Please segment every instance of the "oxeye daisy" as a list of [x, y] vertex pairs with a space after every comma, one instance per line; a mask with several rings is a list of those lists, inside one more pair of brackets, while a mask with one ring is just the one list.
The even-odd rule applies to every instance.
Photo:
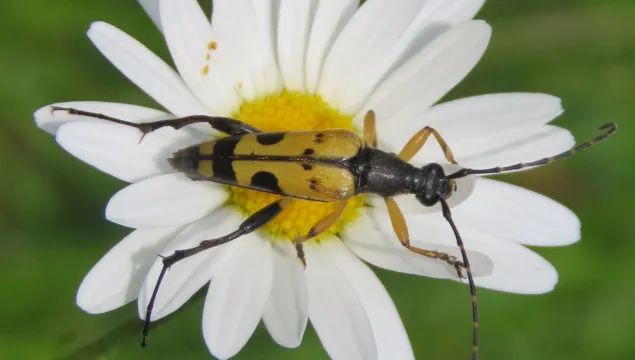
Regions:
[[[222, 135], [207, 124], [193, 124], [178, 130], [166, 127], [142, 135], [132, 124], [202, 115], [236, 119], [265, 132], [340, 128], [361, 134], [370, 109], [376, 115], [378, 148], [398, 154], [413, 134], [430, 125], [442, 135], [460, 166], [450, 164], [438, 141], [431, 138], [409, 161], [418, 166], [440, 162], [449, 174], [464, 168], [486, 168], [535, 160], [565, 151], [574, 144], [570, 132], [547, 124], [563, 112], [559, 99], [545, 94], [513, 93], [475, 96], [434, 105], [467, 74], [484, 53], [492, 30], [484, 21], [472, 20], [484, 0], [369, 0], [362, 6], [351, 0], [297, 1], [215, 0], [211, 24], [195, 0], [146, 0], [141, 3], [164, 34], [177, 71], [131, 37], [107, 23], [94, 23], [87, 34], [100, 51], [126, 76], [168, 111], [162, 111], [133, 105], [98, 102], [71, 102], [48, 105], [35, 112], [36, 124], [52, 134], [66, 151], [96, 168], [132, 184], [115, 194], [106, 208], [106, 217], [115, 223], [135, 229], [103, 257], [85, 277], [76, 296], [79, 307], [90, 313], [105, 313], [138, 299], [139, 314], [143, 319], [164, 263], [156, 254], [167, 255], [234, 232], [244, 220], [279, 199], [278, 195], [204, 181], [194, 181], [168, 161], [180, 150], [218, 138]], [[303, 244], [307, 268], [299, 261], [293, 240], [307, 232], [338, 205], [297, 199], [287, 201], [281, 213], [262, 228], [175, 264], [165, 275], [153, 305], [151, 320], [158, 320], [178, 310], [198, 289], [210, 283], [203, 314], [203, 334], [208, 348], [216, 358], [231, 358], [245, 345], [261, 319], [277, 344], [297, 348], [310, 319], [328, 354], [335, 359], [410, 359], [414, 357], [406, 332], [388, 293], [365, 262], [398, 272], [460, 281], [453, 265], [411, 252], [400, 243], [382, 199], [362, 195], [351, 198], [337, 221], [317, 237]], [[580, 238], [580, 222], [571, 211], [542, 195], [497, 181], [471, 175], [456, 180], [456, 191], [447, 200], [470, 257], [477, 286], [515, 293], [538, 294], [552, 290], [557, 281], [557, 272], [549, 262], [522, 245], [555, 246], [571, 244]], [[455, 236], [440, 212], [442, 204], [424, 207], [413, 195], [393, 197], [403, 212], [413, 246], [443, 252], [460, 259]], [[98, 114], [121, 123], [90, 117], [83, 112]]]

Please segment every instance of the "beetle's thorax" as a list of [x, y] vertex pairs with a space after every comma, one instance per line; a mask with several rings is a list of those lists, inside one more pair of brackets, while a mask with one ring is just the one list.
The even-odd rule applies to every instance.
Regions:
[[415, 184], [414, 179], [421, 170], [406, 162], [394, 155], [375, 148], [366, 147], [361, 150], [359, 154], [353, 162], [353, 170], [355, 173], [358, 181], [357, 188], [357, 193], [371, 193], [386, 197], [407, 193], [413, 193]]

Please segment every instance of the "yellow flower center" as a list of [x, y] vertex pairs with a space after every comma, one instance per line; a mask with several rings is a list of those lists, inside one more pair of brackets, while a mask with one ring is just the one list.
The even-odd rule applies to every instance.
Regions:
[[[351, 116], [342, 114], [327, 105], [320, 96], [303, 94], [298, 92], [285, 91], [280, 94], [268, 96], [258, 100], [244, 103], [231, 117], [238, 119], [264, 131], [286, 131], [309, 130], [336, 128], [353, 129]], [[335, 209], [335, 203], [326, 203], [295, 199], [272, 221], [265, 226], [264, 230], [274, 237], [292, 240], [299, 235], [304, 235], [321, 219], [325, 217]], [[236, 187], [229, 187], [231, 194], [230, 199], [232, 204], [241, 212], [248, 216], [277, 200], [280, 196], [268, 193]], [[364, 200], [361, 195], [350, 199], [345, 211], [338, 221], [323, 234], [317, 237], [338, 233], [344, 224], [355, 218], [360, 207], [364, 205]]]

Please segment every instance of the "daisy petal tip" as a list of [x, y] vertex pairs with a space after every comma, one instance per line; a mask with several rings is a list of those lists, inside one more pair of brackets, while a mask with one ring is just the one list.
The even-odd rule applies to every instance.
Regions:
[[112, 25], [102, 21], [95, 21], [90, 24], [88, 29], [87, 32], [87, 33], [91, 33], [97, 31], [98, 31], [103, 28], [110, 27], [112, 27]]
[[86, 33], [89, 39], [95, 44], [98, 39], [107, 37], [109, 33], [118, 32], [122, 32], [118, 28], [106, 22], [101, 21], [97, 21], [90, 24], [88, 29]]
[[84, 284], [82, 283], [76, 295], [76, 305], [83, 311], [90, 314], [98, 314], [102, 312], [96, 311], [97, 310], [90, 301], [91, 297], [84, 288]]
[[539, 245], [544, 246], [566, 246], [574, 244], [581, 240], [581, 221], [573, 211], [561, 205], [562, 212], [559, 217], [558, 223], [561, 224], [561, 232], [559, 237], [554, 239], [552, 241]]
[[552, 100], [561, 111], [564, 111], [563, 103], [561, 98], [550, 94], [542, 94]]
[[121, 213], [125, 213], [126, 206], [122, 204], [123, 202], [116, 199], [117, 193], [108, 203], [105, 210], [105, 218], [109, 221], [116, 224], [130, 228], [135, 228], [134, 224], [130, 222], [129, 218]]
[[492, 30], [492, 28], [490, 24], [484, 20], [483, 20], [477, 19], [479, 20], [473, 20], [469, 21], [470, 26], [474, 27], [487, 34], [491, 34]]
[[35, 124], [41, 129], [53, 135], [54, 135], [59, 127], [59, 124], [53, 123], [52, 115], [50, 106], [45, 106], [35, 111], [33, 115]]
[[222, 360], [229, 359], [236, 355], [242, 348], [242, 346], [228, 346], [225, 344], [220, 343], [218, 339], [213, 336], [209, 335], [207, 330], [205, 326], [203, 326], [203, 334], [206, 345], [211, 354], [216, 358]]
[[[290, 316], [299, 315], [300, 317], [304, 315], [304, 319], [302, 319], [300, 324], [289, 324], [288, 318], [286, 323], [275, 322], [272, 326], [272, 316], [266, 312], [270, 309], [266, 309], [263, 318], [264, 323], [273, 340], [279, 345], [286, 348], [291, 349], [298, 348], [301, 344], [308, 320], [308, 315], [303, 313], [297, 314], [298, 312], [295, 308], [290, 310], [296, 312]], [[289, 314], [285, 314], [281, 316], [289, 316]], [[280, 316], [280, 314], [276, 314], [273, 316]], [[306, 312], [306, 309], [301, 309]]]
[[42, 118], [44, 116], [53, 114], [52, 113], [52, 107], [51, 105], [47, 105], [40, 108], [35, 111], [33, 115], [37, 124], [38, 120]]
[[562, 99], [556, 96], [550, 94], [542, 93], [520, 93], [519, 95], [527, 97], [528, 100], [531, 100], [527, 106], [531, 109], [540, 109], [546, 112], [548, 111], [549, 116], [553, 119], [559, 116], [564, 112], [564, 108], [562, 103]]
[[85, 302], [85, 299], [81, 299], [77, 298], [76, 301], [76, 305], [84, 312], [91, 315], [96, 315], [104, 313], [106, 311], [100, 311], [99, 309], [95, 308], [94, 308], [89, 304]]
[[514, 293], [530, 295], [540, 295], [548, 293], [555, 289], [559, 281], [559, 276], [557, 270], [549, 263], [548, 266], [541, 269], [536, 269], [536, 284], [535, 284], [527, 289], [522, 289], [522, 288], [517, 291], [509, 291]]
[[87, 281], [83, 281], [80, 286], [77, 292], [76, 297], [76, 305], [83, 311], [89, 314], [95, 315], [105, 313], [113, 310], [119, 307], [115, 304], [111, 304], [108, 306], [107, 302], [102, 298], [101, 294], [97, 294], [94, 290], [94, 286], [89, 286], [91, 285]]
[[475, 41], [482, 41], [484, 47], [488, 44], [492, 34], [492, 28], [490, 24], [483, 20], [471, 20], [465, 24], [465, 30], [467, 34], [475, 39]]
[[581, 223], [578, 217], [572, 212], [571, 211], [573, 221], [574, 221], [572, 228], [573, 229], [570, 237], [568, 242], [565, 242], [564, 245], [569, 245], [574, 244], [581, 240]]
[[69, 116], [66, 112], [62, 111], [55, 111], [55, 104], [44, 106], [36, 110], [33, 114], [35, 124], [41, 129], [53, 135], [56, 135], [62, 125], [69, 121]]
[[85, 299], [77, 299], [76, 302], [77, 306], [84, 312], [91, 315], [97, 315], [106, 313], [116, 309], [117, 308], [110, 308], [106, 307], [102, 304], [92, 303]]
[[116, 193], [111, 199], [106, 207], [105, 215], [108, 220], [121, 225], [134, 228], [159, 227], [183, 225], [199, 219], [212, 211], [225, 202], [228, 193], [219, 186], [202, 182], [194, 182], [181, 173], [173, 173], [155, 176], [129, 186]]
[[302, 339], [302, 337], [296, 337], [294, 338], [288, 338], [284, 340], [286, 341], [276, 341], [277, 344], [284, 347], [289, 349], [293, 349], [297, 348], [301, 345]]

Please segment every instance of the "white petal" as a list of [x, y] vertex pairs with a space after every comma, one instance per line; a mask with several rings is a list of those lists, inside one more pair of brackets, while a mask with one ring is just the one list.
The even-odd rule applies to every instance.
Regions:
[[356, 13], [335, 42], [325, 61], [323, 72], [319, 87], [319, 92], [326, 101], [346, 113], [355, 113], [367, 98], [378, 82], [386, 73], [399, 55], [393, 51], [395, 44], [415, 18], [425, 3], [423, 0], [376, 0], [365, 3]]
[[539, 93], [497, 93], [468, 97], [443, 103], [426, 110], [416, 117], [405, 119], [391, 118], [392, 123], [388, 124], [388, 118], [378, 119], [385, 130], [391, 130], [395, 125], [404, 126], [405, 132], [418, 131], [424, 126], [432, 126], [443, 134], [447, 133], [453, 136], [469, 137], [476, 134], [480, 136], [485, 135], [494, 130], [508, 130], [524, 126], [545, 125], [564, 112], [559, 98], [551, 95]]
[[[471, 250], [466, 250], [466, 255], [469, 261], [473, 277], [476, 278], [487, 277], [493, 273], [493, 259], [483, 253]], [[452, 245], [441, 245], [435, 242], [426, 241], [421, 241], [415, 238], [412, 242], [412, 246], [427, 250], [432, 250], [452, 256], [459, 261], [463, 261], [462, 254], [459, 247], [456, 244]], [[437, 266], [438, 268], [442, 268], [445, 272], [447, 278], [458, 280], [458, 276], [456, 268], [453, 266], [442, 262], [441, 266]], [[437, 239], [432, 238], [432, 241]]]
[[573, 212], [557, 202], [537, 193], [509, 184], [484, 178], [478, 178], [474, 192], [467, 201], [452, 210], [454, 219], [464, 227], [467, 226], [498, 238], [529, 245], [540, 246], [559, 246], [574, 243], [580, 239], [580, 221]]
[[161, 29], [161, 25], [159, 13], [159, 1], [161, 0], [138, 0], [139, 2], [150, 17], [155, 23], [159, 29]]
[[206, 343], [212, 354], [219, 359], [227, 359], [238, 353], [247, 342], [259, 323], [272, 286], [273, 271], [271, 245], [270, 241], [252, 233], [236, 240], [237, 244], [231, 248], [231, 254], [227, 254], [219, 266], [219, 271], [211, 282], [205, 303], [203, 315], [203, 334]]
[[429, 0], [424, 8], [419, 14], [414, 24], [415, 26], [425, 22], [446, 22], [452, 24], [456, 24], [473, 18], [474, 16], [482, 6], [486, 0], [455, 0], [451, 1], [441, 0]]
[[[232, 66], [224, 70], [229, 80], [235, 84], [237, 90], [245, 100], [253, 100], [257, 97], [261, 97], [277, 91], [282, 87], [282, 83], [273, 52], [271, 33], [260, 33], [258, 26], [258, 17], [263, 15], [256, 11], [254, 0], [216, 0], [213, 5], [212, 22], [213, 31], [222, 47], [222, 51], [230, 52]], [[270, 37], [264, 40], [263, 37]]]
[[[547, 292], [552, 290], [557, 282], [558, 276], [556, 271], [552, 265], [536, 253], [518, 244], [489, 236], [465, 226], [461, 222], [455, 221], [465, 245], [466, 249], [478, 251], [490, 258], [493, 263], [493, 272], [488, 276], [474, 278], [477, 286], [508, 292], [524, 294], [538, 294]], [[415, 239], [413, 245], [417, 244], [419, 240], [433, 239], [435, 243], [447, 246], [456, 246], [456, 240], [450, 227], [440, 214], [423, 215], [407, 217], [408, 222], [418, 226], [410, 226], [411, 239]], [[390, 225], [386, 222], [379, 222], [385, 232]]]
[[[343, 229], [342, 236], [347, 246], [358, 256], [364, 260], [376, 266], [394, 271], [436, 278], [451, 279], [457, 278], [456, 269], [443, 261], [426, 257], [412, 252], [403, 247], [395, 235], [391, 226], [389, 218], [382, 212], [372, 211], [367, 214], [361, 215], [354, 223]], [[455, 246], [444, 245], [431, 236], [420, 238], [414, 236], [412, 231], [419, 222], [412, 221], [408, 223], [412, 245], [427, 250], [445, 252], [460, 259], [459, 249]], [[486, 255], [469, 249], [467, 253], [471, 263], [474, 276], [484, 276], [492, 273], [492, 260]]]
[[377, 277], [372, 271], [349, 251], [341, 242], [337, 241], [324, 241], [321, 245], [328, 249], [336, 265], [349, 282], [357, 294], [365, 310], [371, 325], [377, 348], [377, 359], [396, 359], [405, 360], [414, 358], [408, 337], [400, 317], [390, 296]]
[[176, 230], [176, 228], [163, 228], [159, 229], [144, 229], [136, 230], [127, 236], [111, 249], [90, 271], [83, 280], [78, 291], [76, 301], [81, 309], [92, 314], [107, 312], [120, 307], [136, 299], [145, 277], [156, 258], [156, 254], [164, 247]]
[[568, 130], [554, 126], [546, 125], [525, 130], [516, 130], [494, 134], [486, 138], [481, 138], [482, 142], [473, 145], [475, 151], [463, 153], [469, 154], [458, 160], [463, 166], [473, 168], [487, 168], [512, 165], [522, 162], [529, 162], [555, 155], [568, 150], [576, 144], [572, 135]]
[[95, 120], [95, 118], [69, 114], [65, 111], [52, 111], [52, 107], [57, 107], [72, 108], [110, 116], [119, 119], [137, 123], [168, 119], [171, 115], [161, 111], [149, 108], [133, 105], [116, 103], [85, 101], [80, 101], [76, 102], [67, 102], [57, 103], [45, 106], [37, 110], [34, 114], [34, 118], [37, 125], [42, 129], [54, 135], [56, 134], [60, 126], [71, 121], [86, 120]]
[[483, 54], [488, 44], [491, 33], [491, 27], [483, 21], [469, 21], [452, 28], [436, 38], [400, 67], [388, 76], [386, 80], [379, 85], [356, 118], [357, 122], [361, 121], [359, 115], [370, 109], [376, 112], [378, 121], [388, 124], [401, 124], [404, 120], [415, 118], [437, 101], [456, 85], [471, 71]]
[[[277, 52], [277, 19], [279, 15], [279, 0], [252, 0], [255, 14], [255, 18], [261, 46], [264, 52], [273, 54], [275, 60]], [[280, 78], [277, 85], [281, 87], [283, 85]], [[276, 89], [281, 91], [281, 88]]]
[[344, 242], [356, 255], [365, 261], [378, 267], [394, 271], [411, 274], [420, 275], [424, 274], [420, 267], [412, 261], [415, 257], [410, 255], [408, 250], [404, 248], [395, 236], [390, 236], [390, 233], [384, 234], [368, 212], [364, 212], [353, 222], [341, 230], [341, 235]]
[[[154, 321], [167, 316], [178, 309], [188, 300], [204, 285], [208, 282], [231, 247], [235, 246], [235, 241], [230, 243], [209, 249], [191, 257], [183, 260], [171, 267], [164, 278], [157, 296], [151, 318]], [[217, 238], [228, 234], [237, 229], [241, 219], [231, 209], [225, 209], [214, 213], [181, 229], [166, 246], [157, 253], [166, 256], [172, 255], [175, 250], [182, 250], [197, 246], [201, 241]], [[160, 272], [163, 266], [162, 259], [155, 255], [153, 264], [147, 275], [139, 294], [138, 309], [140, 318], [144, 319], [147, 305], [156, 284]]]
[[130, 185], [116, 193], [110, 200], [106, 208], [106, 218], [111, 221], [124, 226], [135, 228], [160, 227], [182, 225], [199, 219], [221, 205], [228, 197], [227, 191], [222, 187], [213, 183], [201, 181], [193, 181], [181, 173], [176, 173], [156, 176]]
[[210, 110], [213, 115], [227, 116], [239, 106], [241, 100], [235, 89], [235, 85], [223, 73], [232, 65], [231, 53], [223, 50], [224, 44], [217, 42], [216, 50], [210, 48], [211, 43], [218, 40], [213, 32], [210, 24], [196, 0], [162, 0], [160, 9], [163, 29], [170, 52], [181, 75], [190, 89], [200, 101]]
[[314, 93], [317, 89], [324, 61], [330, 49], [340, 32], [357, 10], [359, 2], [358, 0], [323, 0], [318, 3], [309, 38], [306, 56], [306, 88], [310, 93]]
[[122, 125], [96, 120], [89, 121], [78, 121], [65, 124], [59, 129], [56, 139], [63, 148], [76, 157], [100, 170], [125, 181], [132, 182], [173, 170], [167, 161], [175, 150], [197, 143], [201, 140], [181, 131], [176, 131], [170, 128], [163, 128], [146, 135], [140, 143], [141, 135], [138, 129]]
[[209, 110], [204, 107], [192, 94], [179, 75], [161, 59], [136, 40], [120, 30], [106, 23], [98, 22], [92, 24], [87, 35], [103, 55], [128, 78], [151, 97], [173, 114], [180, 116], [199, 114], [209, 114]]
[[542, 294], [552, 291], [558, 282], [558, 274], [556, 269], [546, 260], [535, 252], [520, 245], [490, 238], [479, 241], [476, 236], [472, 237], [468, 235], [467, 240], [471, 241], [473, 247], [487, 254], [494, 263], [494, 270], [491, 275], [474, 279], [477, 286], [506, 292], [522, 294]]
[[274, 273], [272, 290], [264, 310], [263, 321], [268, 331], [277, 344], [290, 348], [294, 348], [300, 345], [308, 320], [308, 300], [306, 280], [303, 267], [297, 258], [295, 249], [291, 243], [275, 241], [273, 245], [273, 268]]
[[411, 53], [417, 51], [425, 46], [433, 39], [448, 29], [462, 22], [472, 19], [473, 17], [483, 4], [485, 0], [455, 0], [451, 1], [441, 0], [427, 0], [421, 10], [395, 46], [398, 49], [406, 49], [404, 50], [395, 51], [395, 57], [402, 53], [400, 61], [408, 60], [412, 55]]
[[[492, 148], [507, 140], [507, 133], [523, 134], [529, 131], [535, 131], [540, 126], [548, 123], [563, 112], [560, 99], [547, 94], [519, 93], [508, 93], [504, 94], [492, 94], [470, 97], [444, 103], [433, 107], [415, 116], [407, 118], [396, 116], [384, 121], [377, 127], [387, 147], [398, 152], [409, 139], [402, 134], [413, 134], [428, 125], [437, 130], [453, 150], [455, 156], [461, 164], [465, 158], [472, 157], [483, 148]], [[444, 158], [437, 141], [431, 138], [415, 158], [418, 161], [437, 161]]]
[[278, 21], [278, 39], [277, 46], [278, 62], [283, 80], [286, 88], [290, 90], [306, 91], [304, 64], [305, 64], [306, 49], [310, 30], [317, 3], [316, 1], [308, 0], [301, 1], [295, 0], [280, 0], [280, 11]]
[[331, 252], [319, 245], [309, 242], [304, 246], [306, 255], [307, 265], [306, 271], [309, 301], [309, 317], [325, 349], [330, 357], [335, 360], [368, 360], [377, 359], [377, 350], [370, 321], [363, 304], [350, 281], [343, 274], [331, 256]]
[[390, 57], [385, 61], [387, 74], [402, 65], [433, 40], [446, 31], [456, 25], [473, 17], [483, 4], [485, 0], [455, 0], [451, 1], [441, 0], [427, 0], [414, 20], [395, 43], [392, 47]]

